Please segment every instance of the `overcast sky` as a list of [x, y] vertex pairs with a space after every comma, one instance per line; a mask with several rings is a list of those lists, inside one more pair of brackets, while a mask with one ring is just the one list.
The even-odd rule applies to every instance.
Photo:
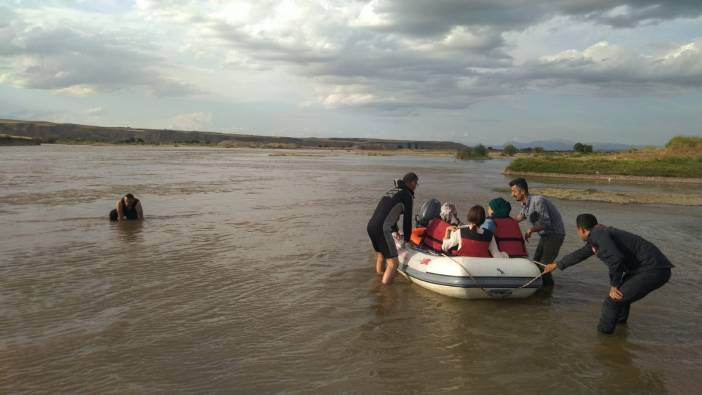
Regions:
[[201, 130], [272, 135], [450, 140], [469, 144], [550, 139], [660, 145], [676, 134], [702, 135], [702, 1], [624, 0], [459, 0], [198, 1], [0, 0], [0, 117], [104, 125]]

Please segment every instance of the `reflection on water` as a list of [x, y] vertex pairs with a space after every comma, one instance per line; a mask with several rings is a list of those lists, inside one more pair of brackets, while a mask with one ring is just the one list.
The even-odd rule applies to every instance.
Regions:
[[[0, 393], [177, 393], [228, 392], [251, 393], [526, 393], [698, 393], [702, 389], [696, 374], [702, 367], [702, 342], [699, 338], [702, 270], [699, 253], [702, 208], [655, 206], [620, 206], [603, 203], [556, 201], [569, 231], [563, 253], [583, 245], [573, 232], [575, 215], [584, 211], [594, 212], [602, 222], [637, 232], [660, 246], [676, 265], [671, 283], [632, 307], [630, 323], [610, 337], [598, 335], [594, 329], [607, 288], [606, 267], [594, 260], [556, 274], [556, 287], [526, 300], [470, 301], [450, 299], [419, 288], [398, 276], [393, 287], [381, 286], [365, 231], [366, 220], [393, 178], [413, 169], [421, 176], [416, 203], [434, 197], [455, 202], [462, 217], [472, 204], [486, 204], [508, 180], [500, 174], [507, 161], [461, 162], [446, 158], [377, 157], [271, 157], [260, 151], [139, 147], [75, 147], [59, 145], [0, 150], [0, 361]], [[116, 198], [131, 191], [143, 201], [146, 220], [111, 223], [106, 218]]]
[[132, 220], [128, 221], [124, 221], [112, 222], [112, 225], [116, 228], [118, 236], [120, 241], [125, 243], [125, 248], [132, 248], [133, 244], [131, 243], [138, 243], [143, 241], [141, 235], [144, 224], [144, 221], [138, 220]]

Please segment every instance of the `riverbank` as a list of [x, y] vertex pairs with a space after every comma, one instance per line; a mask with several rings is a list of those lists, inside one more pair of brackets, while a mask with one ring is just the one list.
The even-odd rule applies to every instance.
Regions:
[[672, 138], [665, 148], [651, 148], [613, 153], [578, 154], [574, 153], [543, 154], [517, 158], [508, 165], [503, 174], [514, 175], [591, 180], [622, 181], [649, 183], [702, 183], [702, 137], [679, 137]]
[[[677, 193], [671, 192], [653, 192], [639, 191], [633, 192], [611, 191], [606, 191], [590, 188], [585, 189], [567, 188], [530, 188], [530, 191], [534, 194], [546, 196], [546, 197], [572, 201], [582, 201], [599, 202], [632, 205], [630, 204], [643, 205], [663, 205], [686, 206], [702, 206], [702, 195], [698, 194]], [[505, 188], [497, 188], [493, 191], [500, 193], [509, 193], [509, 189]]]
[[632, 183], [655, 184], [698, 184], [702, 185], [702, 178], [665, 177], [630, 176], [622, 175], [585, 174], [548, 173], [517, 171], [505, 170], [503, 174], [509, 176], [516, 176], [542, 178], [567, 179], [573, 180], [594, 181], [621, 182]]
[[9, 135], [5, 134], [0, 134], [0, 146], [29, 146], [38, 145], [41, 143], [36, 140], [29, 137]]

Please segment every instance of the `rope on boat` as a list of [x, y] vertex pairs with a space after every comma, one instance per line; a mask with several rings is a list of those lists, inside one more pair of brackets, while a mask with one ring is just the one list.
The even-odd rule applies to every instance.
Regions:
[[[468, 274], [468, 275], [475, 284], [477, 286], [487, 295], [491, 298], [497, 298], [484, 289], [479, 283], [465, 267], [457, 261], [452, 258], [452, 257], [442, 253], [442, 256], [450, 259], [460, 267], [461, 267], [464, 272]], [[520, 289], [525, 288], [544, 275], [544, 272], [542, 272], [530, 280], [526, 283], [519, 287]], [[530, 262], [542, 267], [547, 266], [542, 263], [530, 260]]]
[[475, 284], [478, 287], [490, 298], [497, 298], [491, 294], [480, 285], [480, 284], [464, 266], [450, 256], [447, 255], [443, 253], [441, 255], [444, 257], [448, 258], [458, 265], [464, 272], [468, 274], [468, 275]]

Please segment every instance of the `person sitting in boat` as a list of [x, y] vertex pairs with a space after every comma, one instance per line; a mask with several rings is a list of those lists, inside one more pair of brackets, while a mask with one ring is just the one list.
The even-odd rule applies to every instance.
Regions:
[[485, 222], [481, 227], [490, 230], [493, 234], [499, 250], [505, 252], [511, 257], [527, 257], [528, 253], [526, 247], [518, 222], [514, 219], [510, 217], [511, 208], [511, 204], [503, 198], [499, 197], [491, 200], [488, 204], [487, 212], [488, 216]]
[[486, 229], [479, 227], [485, 222], [486, 216], [484, 208], [479, 205], [475, 205], [469, 211], [467, 217], [467, 224], [459, 227], [451, 226], [446, 229], [442, 245], [443, 251], [450, 251], [454, 256], [483, 257], [488, 258], [492, 257], [506, 258], [510, 255], [500, 251], [495, 240], [493, 233]]
[[452, 226], [456, 226], [460, 224], [455, 205], [451, 203], [444, 203], [441, 206], [438, 218], [434, 218], [430, 220], [426, 228], [422, 233], [422, 241], [421, 245], [436, 252], [441, 252], [444, 237], [446, 229]]
[[446, 202], [441, 205], [440, 217], [443, 221], [448, 223], [453, 226], [457, 226], [461, 224], [461, 222], [458, 217], [457, 210], [455, 204], [448, 202]]
[[128, 193], [116, 202], [115, 207], [110, 213], [110, 220], [114, 221], [129, 220], [143, 220], [144, 216], [142, 207], [139, 199], [135, 198], [133, 194]]
[[418, 213], [415, 217], [416, 226], [413, 230], [410, 240], [413, 245], [420, 246], [423, 241], [429, 224], [433, 219], [440, 218], [441, 208], [441, 203], [436, 198], [432, 198], [422, 204]]

